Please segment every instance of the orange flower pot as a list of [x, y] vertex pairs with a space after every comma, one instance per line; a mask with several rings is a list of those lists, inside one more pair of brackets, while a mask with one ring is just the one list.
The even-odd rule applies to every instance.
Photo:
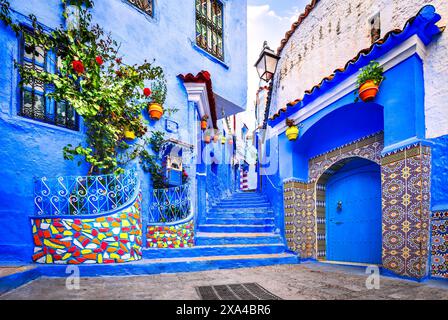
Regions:
[[362, 101], [367, 102], [374, 100], [379, 91], [379, 87], [375, 84], [373, 80], [367, 80], [359, 89], [359, 97], [360, 97]]
[[151, 103], [149, 106], [149, 114], [151, 119], [154, 120], [159, 120], [162, 116], [164, 112], [162, 107], [160, 104], [156, 103]]
[[228, 141], [229, 145], [233, 145], [233, 139], [229, 139]]
[[207, 129], [207, 121], [203, 120], [201, 122], [201, 128], [203, 131]]
[[214, 135], [214, 140], [213, 138], [215, 144], [216, 143], [217, 143], [219, 139], [219, 136], [218, 135]]
[[211, 142], [211, 136], [207, 135], [205, 136], [204, 137], [204, 141], [207, 145], [208, 144]]

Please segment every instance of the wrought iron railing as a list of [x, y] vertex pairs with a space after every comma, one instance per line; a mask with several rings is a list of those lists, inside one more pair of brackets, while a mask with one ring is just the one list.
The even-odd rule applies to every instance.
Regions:
[[45, 177], [35, 179], [34, 192], [35, 214], [38, 215], [59, 216], [66, 215], [96, 215], [114, 210], [126, 204], [138, 191], [138, 177], [134, 169], [120, 175], [82, 176], [59, 177], [50, 179]]
[[190, 191], [191, 187], [189, 183], [181, 186], [165, 189], [155, 189], [151, 191], [150, 212], [149, 222], [154, 223], [171, 223], [185, 219], [191, 214], [191, 198]]

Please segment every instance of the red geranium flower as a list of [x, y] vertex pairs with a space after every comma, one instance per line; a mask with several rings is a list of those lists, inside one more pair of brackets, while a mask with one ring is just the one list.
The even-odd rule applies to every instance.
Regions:
[[151, 90], [148, 88], [144, 88], [143, 92], [146, 97], [150, 96], [151, 94]]
[[76, 60], [72, 62], [72, 66], [76, 73], [77, 72], [79, 74], [84, 73], [85, 69], [83, 63], [80, 61]]
[[116, 63], [121, 64], [122, 60], [121, 58], [116, 58], [116, 61], [115, 59]]
[[101, 66], [103, 64], [103, 60], [101, 56], [97, 56], [96, 59], [97, 64]]

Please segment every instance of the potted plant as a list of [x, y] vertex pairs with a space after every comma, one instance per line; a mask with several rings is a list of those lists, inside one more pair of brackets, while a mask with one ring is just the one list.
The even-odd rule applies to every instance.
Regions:
[[130, 127], [125, 127], [124, 130], [124, 136], [126, 140], [135, 140], [136, 138], [135, 132], [132, 130], [128, 128]]
[[208, 115], [204, 115], [201, 119], [201, 130], [203, 130], [203, 131], [207, 129], [208, 123], [208, 117], [209, 119]]
[[224, 135], [221, 137], [221, 144], [225, 145], [223, 144], [225, 144], [227, 139], [226, 138]]
[[286, 134], [287, 138], [291, 141], [293, 141], [297, 139], [299, 134], [299, 127], [295, 125], [295, 124], [294, 120], [290, 119], [288, 119], [286, 120], [286, 124], [288, 127], [287, 131], [286, 129]]
[[363, 68], [358, 76], [357, 82], [358, 90], [358, 95], [361, 100], [367, 102], [374, 100], [379, 91], [379, 87], [382, 81], [385, 80], [383, 67], [381, 67], [377, 61], [371, 61], [367, 66]]
[[230, 136], [228, 141], [229, 145], [233, 145], [234, 142], [233, 137], [234, 136]]
[[211, 142], [211, 136], [209, 131], [207, 131], [209, 130], [205, 131], [204, 136], [204, 141], [207, 145], [208, 144]]
[[219, 139], [219, 135], [216, 131], [213, 138], [214, 143], [217, 143]]
[[157, 79], [151, 86], [152, 95], [151, 96], [152, 100], [149, 106], [149, 115], [152, 120], [159, 120], [162, 116], [164, 112], [163, 105], [166, 99], [167, 91], [167, 86], [166, 81], [163, 77], [163, 79]]

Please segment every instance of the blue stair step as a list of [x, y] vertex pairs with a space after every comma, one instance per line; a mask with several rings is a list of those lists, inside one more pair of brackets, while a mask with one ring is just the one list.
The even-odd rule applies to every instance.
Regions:
[[273, 217], [269, 218], [229, 218], [221, 218], [214, 216], [209, 216], [211, 217], [207, 217], [205, 223], [208, 224], [228, 224], [232, 225], [239, 224], [252, 224], [259, 225], [270, 224], [274, 224], [274, 219]]
[[244, 218], [248, 219], [249, 218], [274, 218], [274, 216], [273, 212], [269, 213], [238, 213], [232, 212], [234, 213], [211, 213], [206, 217], [209, 218], [230, 219], [234, 218], [239, 219]]
[[266, 209], [266, 210], [271, 208], [270, 204], [240, 204], [234, 203], [222, 204], [222, 202], [219, 206], [215, 206], [211, 208], [223, 208], [227, 209], [242, 208], [255, 208]]
[[264, 244], [258, 245], [238, 244], [236, 245], [228, 245], [206, 246], [197, 246], [189, 248], [169, 249], [143, 249], [143, 259], [150, 259], [173, 258], [188, 257], [224, 256], [233, 255], [241, 255], [264, 254], [285, 253], [285, 246], [282, 244]]
[[272, 209], [254, 208], [246, 208], [242, 207], [236, 208], [228, 208], [216, 207], [212, 207], [209, 212], [212, 213], [260, 213], [268, 213], [273, 212]]
[[277, 235], [273, 233], [229, 233], [225, 234], [221, 233], [214, 233], [198, 232], [196, 235], [196, 245], [200, 246], [209, 245], [239, 244], [282, 244], [281, 238]]
[[224, 224], [221, 225], [217, 224], [201, 224], [198, 228], [199, 232], [222, 233], [240, 233], [245, 232], [252, 233], [256, 233], [275, 232], [275, 225], [245, 225], [238, 224], [234, 225]]

